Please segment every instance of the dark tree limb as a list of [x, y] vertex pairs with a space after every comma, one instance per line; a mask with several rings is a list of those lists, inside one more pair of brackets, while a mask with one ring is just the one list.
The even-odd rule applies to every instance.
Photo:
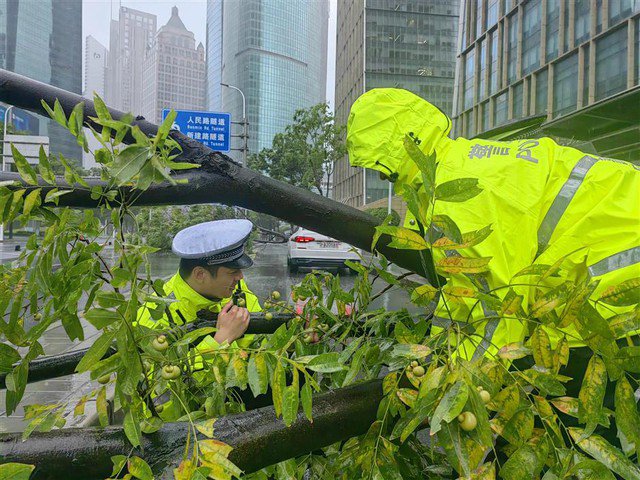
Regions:
[[[379, 220], [359, 210], [305, 190], [261, 175], [234, 162], [226, 156], [212, 150], [176, 131], [172, 131], [171, 136], [182, 146], [183, 152], [177, 160], [201, 164], [200, 168], [174, 175], [174, 179], [187, 179], [187, 184], [172, 185], [167, 182], [151, 186], [136, 201], [136, 205], [167, 205], [217, 203], [239, 206], [271, 215], [340, 240], [367, 251], [371, 251], [371, 242]], [[46, 114], [40, 103], [41, 98], [51, 105], [57, 98], [68, 115], [76, 104], [84, 102], [85, 121], [99, 131], [100, 126], [92, 123], [88, 117], [96, 115], [93, 102], [71, 93], [4, 70], [0, 70], [0, 100], [37, 113]], [[422, 275], [435, 285], [436, 277], [429, 251], [400, 250], [386, 247], [391, 238], [383, 235], [376, 249], [399, 266]], [[97, 207], [97, 201], [91, 199], [89, 190], [67, 185], [66, 187], [78, 190], [59, 198], [60, 205], [89, 208]], [[157, 126], [143, 120], [138, 120], [134, 122], [145, 133], [152, 135], [157, 132]], [[18, 174], [0, 173], [0, 181], [13, 180], [20, 181]], [[133, 196], [130, 189], [122, 188], [121, 199], [125, 201]], [[111, 109], [113, 119], [121, 119], [124, 113]], [[42, 184], [42, 198], [53, 187]], [[99, 180], [93, 179], [91, 185], [102, 184]], [[65, 188], [65, 183], [60, 179], [59, 188]], [[424, 254], [424, 262], [419, 256]]]
[[[313, 396], [313, 424], [301, 413], [289, 428], [281, 420], [276, 420], [274, 407], [265, 407], [240, 414], [221, 417], [214, 423], [215, 438], [235, 447], [228, 458], [247, 474], [284, 460], [298, 456], [366, 432], [375, 419], [378, 405], [382, 398], [381, 380], [376, 380]], [[20, 433], [0, 435], [0, 463], [17, 462], [37, 465], [32, 478], [36, 480], [80, 479], [85, 480], [102, 479], [110, 475], [112, 467], [111, 455], [129, 455], [131, 448], [122, 428], [116, 426], [104, 428], [63, 429], [45, 433], [33, 433], [27, 442], [22, 442]], [[165, 424], [157, 433], [143, 436], [142, 448], [134, 450], [134, 454], [144, 458], [161, 478], [167, 478], [182, 458], [189, 425], [185, 423]]]

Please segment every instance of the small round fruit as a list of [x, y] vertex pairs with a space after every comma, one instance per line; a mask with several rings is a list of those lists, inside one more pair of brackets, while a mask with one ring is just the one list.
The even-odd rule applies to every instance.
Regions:
[[483, 386], [477, 386], [476, 389], [479, 393], [480, 392], [485, 389], [484, 388]]
[[143, 364], [146, 371], [150, 371], [151, 370], [153, 366], [152, 362], [146, 359], [144, 361], [143, 359]]
[[106, 374], [102, 376], [101, 376], [97, 379], [98, 383], [103, 384], [103, 385], [109, 383], [111, 376], [110, 374]]
[[264, 316], [265, 318], [265, 320], [269, 321], [273, 319], [273, 314], [270, 312], [266, 312]]
[[425, 372], [425, 368], [419, 365], [415, 367], [413, 367], [412, 371], [413, 375], [417, 377], [421, 377], [424, 376]]
[[165, 365], [162, 369], [161, 375], [163, 379], [169, 380], [177, 378], [181, 373], [181, 371], [179, 367], [174, 365]]
[[274, 300], [279, 300], [281, 297], [281, 295], [279, 291], [273, 291], [271, 295]]
[[419, 364], [418, 362], [414, 360], [414, 361], [411, 362], [411, 367], [414, 368], [420, 365]]
[[323, 331], [325, 331], [329, 329], [329, 325], [325, 323], [321, 323], [319, 326], [319, 328]]
[[237, 301], [237, 306], [241, 307], [245, 307], [246, 305], [246, 300], [243, 298], [239, 298]]
[[34, 314], [34, 321], [38, 321], [42, 319], [42, 314], [38, 312]]
[[169, 348], [169, 344], [165, 335], [160, 335], [154, 339], [152, 343], [152, 347], [157, 351], [161, 352], [165, 351]]
[[313, 340], [313, 336], [310, 334], [306, 334], [303, 338], [303, 342], [306, 344], [310, 344]]
[[269, 300], [266, 300], [264, 303], [264, 308], [271, 308], [272, 304]]
[[472, 412], [466, 411], [459, 415], [458, 419], [460, 426], [463, 430], [468, 432], [474, 430], [477, 425], [477, 418]]
[[483, 389], [479, 393], [480, 397], [485, 404], [489, 402], [491, 399], [491, 395], [488, 391]]

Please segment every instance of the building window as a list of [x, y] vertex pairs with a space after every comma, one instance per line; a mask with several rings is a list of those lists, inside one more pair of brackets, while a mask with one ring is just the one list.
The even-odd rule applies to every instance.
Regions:
[[482, 21], [483, 19], [482, 14], [483, 0], [477, 0], [476, 3], [476, 38], [477, 38], [482, 34], [484, 30], [484, 26]]
[[509, 19], [508, 51], [507, 66], [507, 80], [509, 84], [516, 80], [517, 70], [517, 54], [518, 32], [519, 32], [518, 25], [518, 17], [514, 13]]
[[536, 79], [535, 114], [542, 114], [547, 112], [548, 86], [548, 70], [546, 69], [536, 74]]
[[482, 132], [484, 132], [488, 131], [489, 127], [489, 106], [490, 102], [487, 101], [481, 105], [482, 111], [482, 123], [481, 128]]
[[635, 22], [635, 52], [636, 56], [635, 61], [636, 70], [635, 75], [635, 79], [634, 83], [636, 84], [640, 83], [640, 17]]
[[601, 33], [602, 29], [603, 19], [603, 0], [596, 0], [596, 34], [597, 34]]
[[469, 110], [465, 115], [465, 123], [466, 125], [465, 130], [465, 134], [467, 138], [471, 138], [476, 135], [475, 134], [474, 121], [474, 114], [473, 110]]
[[546, 49], [546, 61], [547, 63], [556, 58], [558, 54], [559, 17], [560, 13], [559, 8], [559, 0], [548, 0], [547, 10]]
[[485, 72], [486, 74], [486, 62], [487, 58], [486, 52], [487, 42], [486, 38], [480, 42], [480, 59], [479, 72], [478, 87], [477, 98], [481, 99], [485, 98], [487, 94], [486, 91]]
[[475, 71], [475, 53], [472, 49], [466, 56], [465, 66], [464, 95], [464, 109], [469, 109], [473, 104], [473, 94]]
[[582, 100], [582, 105], [585, 106], [589, 104], [589, 57], [590, 49], [588, 44], [583, 47], [583, 77]]
[[571, 111], [575, 110], [577, 102], [577, 83], [576, 81], [578, 73], [578, 55], [575, 53], [570, 56], [556, 63], [554, 68], [553, 109], [553, 115], [556, 116], [565, 114]]
[[507, 91], [499, 95], [495, 98], [495, 103], [493, 124], [494, 128], [506, 123], [507, 119], [508, 109], [507, 100], [508, 102], [508, 91]]
[[490, 90], [490, 94], [493, 94], [497, 92], [499, 83], [498, 56], [499, 41], [498, 38], [498, 30], [495, 30], [491, 35], [490, 39], [491, 43], [490, 66], [489, 76]]
[[527, 3], [524, 8], [523, 19], [522, 69], [522, 74], [526, 75], [538, 68], [540, 55], [541, 11], [541, 5], [540, 0], [534, 0]]
[[523, 116], [523, 81], [513, 87], [512, 96], [513, 103], [512, 110], [512, 119], [518, 119]]
[[627, 65], [627, 25], [610, 33], [596, 42], [596, 84], [595, 99], [599, 100], [626, 89]]
[[487, 11], [487, 30], [497, 23], [498, 19], [498, 12], [499, 0], [488, 0]]
[[574, 13], [575, 39], [575, 45], [578, 45], [586, 40], [590, 37], [590, 0], [575, 0]]
[[633, 8], [634, 0], [609, 0], [609, 25], [612, 26], [620, 21], [629, 17], [633, 12]]

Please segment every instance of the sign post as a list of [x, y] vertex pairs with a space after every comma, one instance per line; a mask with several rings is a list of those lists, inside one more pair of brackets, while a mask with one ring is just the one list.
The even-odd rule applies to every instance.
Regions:
[[[227, 113], [199, 111], [176, 110], [177, 115], [172, 128], [179, 131], [185, 135], [196, 140], [215, 151], [224, 152], [230, 152], [230, 137], [231, 115]], [[167, 116], [171, 109], [163, 109], [162, 116], [163, 121]]]

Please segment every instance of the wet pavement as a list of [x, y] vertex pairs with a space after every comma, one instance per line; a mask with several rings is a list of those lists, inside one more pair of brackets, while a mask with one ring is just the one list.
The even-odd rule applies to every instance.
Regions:
[[[69, 404], [66, 410], [67, 426], [83, 426], [95, 421], [95, 403], [91, 401], [86, 402], [85, 416], [74, 418], [72, 412], [75, 405], [81, 396], [98, 387], [97, 382], [91, 382], [87, 373], [28, 384], [23, 400], [17, 410], [9, 417], [5, 417], [5, 390], [0, 390], [0, 432], [21, 431], [24, 427], [22, 406], [32, 404], [49, 404], [59, 402]], [[285, 299], [289, 297], [292, 286], [300, 282], [310, 270], [303, 270], [295, 274], [289, 274], [286, 264], [286, 245], [280, 244], [256, 245], [255, 252], [254, 266], [245, 271], [245, 278], [249, 287], [262, 301], [267, 298], [273, 290], [278, 290]], [[53, 355], [90, 346], [99, 334], [89, 323], [83, 322], [85, 330], [85, 341], [70, 342], [62, 326], [58, 325], [48, 330], [40, 340], [47, 355]], [[150, 257], [152, 276], [166, 279], [177, 271], [178, 259], [170, 253], [159, 253]], [[401, 309], [410, 305], [407, 294], [402, 291], [392, 290], [378, 298], [372, 308], [384, 307], [389, 310]], [[16, 243], [24, 247], [24, 242], [6, 241], [0, 244], [0, 263], [10, 262], [18, 258], [20, 252], [15, 250]], [[355, 277], [342, 270], [339, 275], [344, 289], [352, 287]], [[374, 293], [383, 287], [378, 286]]]

